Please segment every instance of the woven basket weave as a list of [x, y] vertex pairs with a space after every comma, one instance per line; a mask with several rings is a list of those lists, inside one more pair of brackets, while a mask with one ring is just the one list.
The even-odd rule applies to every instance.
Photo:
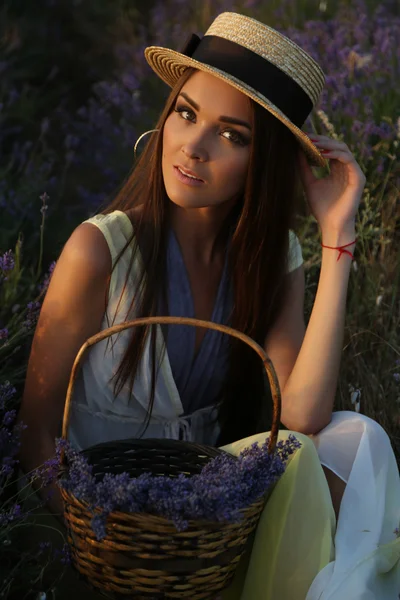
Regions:
[[[117, 600], [130, 598], [147, 600], [189, 598], [193, 600], [211, 600], [230, 584], [249, 537], [255, 528], [267, 498], [262, 498], [242, 511], [242, 520], [237, 523], [224, 523], [208, 521], [190, 521], [187, 530], [178, 533], [173, 522], [163, 517], [142, 513], [112, 512], [107, 521], [107, 536], [98, 542], [91, 526], [93, 512], [72, 494], [61, 489], [64, 505], [64, 514], [74, 566], [86, 581], [107, 597]], [[216, 448], [181, 441], [161, 439], [132, 439], [105, 443], [94, 446], [82, 452], [93, 467], [93, 474], [100, 480], [105, 473], [117, 474], [125, 472], [134, 477], [146, 472], [174, 477], [181, 473], [191, 476], [200, 472], [203, 466], [223, 451]], [[67, 439], [73, 388], [83, 357], [89, 347], [111, 335], [137, 325], [180, 324], [204, 327], [223, 332], [242, 340], [255, 350], [262, 360], [269, 380], [273, 399], [273, 420], [268, 451], [274, 452], [278, 433], [280, 414], [280, 392], [277, 378], [271, 362], [261, 347], [249, 337], [228, 327], [211, 322], [179, 317], [150, 317], [138, 319], [108, 328], [88, 339], [78, 352], [71, 373], [64, 412], [62, 438]]]

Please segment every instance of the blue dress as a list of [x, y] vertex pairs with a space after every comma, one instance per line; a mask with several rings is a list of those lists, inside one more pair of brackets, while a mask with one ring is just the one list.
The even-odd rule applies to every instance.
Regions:
[[[220, 392], [227, 373], [229, 358], [229, 336], [220, 332], [208, 329], [195, 357], [195, 343], [196, 327], [172, 324], [163, 326], [163, 331], [172, 372], [186, 414], [190, 414], [196, 410], [211, 405], [217, 397]], [[194, 303], [188, 275], [180, 246], [172, 227], [169, 232], [167, 256], [168, 300], [168, 314], [171, 316], [195, 318]], [[224, 265], [211, 318], [213, 322], [227, 325], [233, 298], [233, 291], [228, 272], [228, 253], [226, 252]]]

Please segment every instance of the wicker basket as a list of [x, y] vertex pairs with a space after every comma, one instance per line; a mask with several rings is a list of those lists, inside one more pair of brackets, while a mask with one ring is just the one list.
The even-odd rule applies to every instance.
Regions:
[[[73, 494], [62, 490], [65, 509], [64, 513], [72, 555], [73, 564], [86, 581], [107, 597], [115, 599], [130, 598], [147, 600], [189, 598], [193, 600], [212, 600], [231, 582], [237, 565], [245, 549], [249, 534], [255, 529], [265, 502], [264, 497], [242, 511], [243, 519], [238, 523], [219, 523], [208, 521], [190, 521], [187, 530], [178, 533], [173, 522], [165, 518], [143, 513], [112, 512], [107, 521], [107, 535], [101, 542], [97, 540], [91, 527], [92, 513], [86, 504], [76, 499]], [[99, 444], [82, 452], [93, 466], [93, 474], [101, 480], [102, 474], [127, 472], [133, 477], [145, 472], [173, 476], [183, 473], [190, 475], [200, 472], [203, 466], [222, 451], [216, 448], [181, 441], [160, 439], [134, 439]], [[271, 362], [261, 347], [249, 337], [226, 326], [190, 318], [172, 317], [150, 317], [137, 319], [106, 329], [88, 339], [78, 352], [71, 373], [64, 412], [62, 438], [67, 438], [73, 388], [83, 356], [89, 347], [111, 335], [137, 325], [171, 323], [204, 327], [223, 332], [242, 340], [255, 350], [262, 360], [270, 383], [273, 400], [273, 420], [268, 451], [274, 451], [278, 434], [280, 415], [280, 392], [277, 378]]]

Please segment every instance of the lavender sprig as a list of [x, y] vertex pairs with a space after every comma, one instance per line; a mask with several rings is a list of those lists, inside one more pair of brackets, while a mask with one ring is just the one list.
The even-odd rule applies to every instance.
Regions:
[[237, 458], [225, 453], [217, 456], [204, 466], [201, 472], [191, 477], [181, 474], [177, 477], [155, 476], [145, 473], [135, 478], [131, 478], [128, 473], [114, 475], [109, 473], [104, 476], [101, 481], [97, 481], [86, 458], [77, 452], [64, 440], [58, 440], [57, 452], [65, 451], [68, 465], [68, 475], [59, 481], [59, 485], [80, 500], [86, 502], [93, 511], [92, 528], [99, 540], [106, 536], [107, 515], [116, 510], [153, 514], [165, 517], [173, 521], [178, 531], [186, 530], [189, 520], [208, 520], [230, 522], [235, 522], [241, 520], [241, 511], [265, 495], [283, 473], [288, 459], [302, 444], [291, 434], [287, 440], [278, 442], [275, 453], [268, 454], [268, 438], [262, 446], [256, 443], [242, 451]]
[[7, 277], [6, 274], [10, 271], [12, 271], [15, 265], [15, 261], [13, 253], [11, 250], [9, 250], [0, 256], [0, 280], [7, 281]]

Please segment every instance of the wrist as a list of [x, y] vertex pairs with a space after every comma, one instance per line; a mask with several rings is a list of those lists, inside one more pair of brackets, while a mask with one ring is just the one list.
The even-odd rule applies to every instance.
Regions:
[[[356, 232], [355, 225], [353, 224], [339, 230], [331, 229], [328, 231], [322, 231], [321, 234], [322, 239], [321, 242], [324, 245], [335, 247], [346, 245], [351, 243], [356, 240]], [[351, 247], [354, 249], [354, 246]]]

